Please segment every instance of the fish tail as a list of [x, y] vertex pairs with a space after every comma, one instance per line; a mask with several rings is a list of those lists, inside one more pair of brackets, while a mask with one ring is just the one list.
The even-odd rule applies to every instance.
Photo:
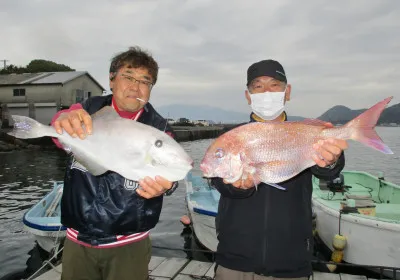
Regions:
[[24, 139], [35, 138], [44, 137], [42, 136], [60, 137], [51, 126], [47, 126], [40, 123], [33, 119], [24, 116], [12, 115], [12, 118], [14, 122], [14, 127], [12, 131], [8, 133], [8, 134], [17, 138]]
[[386, 154], [394, 154], [391, 150], [382, 140], [379, 136], [374, 129], [380, 116], [382, 112], [385, 108], [387, 104], [391, 101], [392, 97], [389, 97], [376, 104], [369, 109], [350, 121], [345, 125], [346, 128], [351, 129], [351, 134], [350, 138], [363, 144], [379, 151]]

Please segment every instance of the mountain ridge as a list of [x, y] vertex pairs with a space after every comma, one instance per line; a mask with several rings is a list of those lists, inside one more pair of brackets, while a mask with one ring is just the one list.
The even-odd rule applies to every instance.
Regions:
[[[236, 123], [247, 122], [249, 119], [250, 113], [244, 113], [222, 109], [216, 107], [204, 105], [186, 105], [177, 103], [164, 106], [159, 106], [155, 108], [163, 117], [175, 119], [182, 118], [186, 118], [190, 120], [211, 120], [217, 123]], [[335, 105], [319, 116], [318, 119], [335, 123], [345, 123], [351, 120], [368, 109], [351, 109], [343, 105]], [[377, 124], [392, 123], [400, 124], [400, 103], [388, 107], [383, 111]], [[306, 118], [305, 117], [288, 115], [288, 120], [293, 121], [298, 121]]]
[[[318, 117], [318, 119], [335, 123], [345, 123], [351, 120], [367, 110], [369, 108], [363, 109], [358, 109], [354, 110], [342, 105], [336, 105], [328, 110], [324, 113]], [[389, 106], [384, 109], [378, 121], [378, 124], [388, 124], [393, 123], [400, 124], [400, 103]]]

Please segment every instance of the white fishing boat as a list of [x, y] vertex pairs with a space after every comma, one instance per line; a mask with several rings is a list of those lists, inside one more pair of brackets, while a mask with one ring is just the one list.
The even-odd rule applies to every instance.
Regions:
[[[313, 209], [316, 216], [316, 227], [318, 236], [331, 251], [335, 250], [333, 242], [335, 237], [345, 240], [345, 247], [341, 248], [343, 260], [348, 263], [369, 266], [379, 266], [400, 268], [400, 186], [394, 184], [365, 172], [353, 171], [343, 171], [340, 177], [335, 180], [327, 182], [313, 177]], [[384, 270], [385, 275], [393, 278], [393, 270]], [[398, 270], [396, 278], [400, 280], [400, 270]]]
[[208, 181], [199, 176], [195, 176], [190, 171], [185, 179], [186, 189], [186, 198], [189, 215], [196, 238], [205, 248], [215, 252], [217, 248], [218, 241], [216, 236], [215, 221], [215, 217], [217, 214], [220, 195], [218, 191], [209, 187], [207, 182]]
[[[320, 181], [313, 176], [313, 209], [316, 216], [316, 227], [318, 236], [330, 250], [334, 252], [333, 241], [335, 236], [340, 234], [346, 241], [343, 251], [343, 262], [365, 266], [376, 266], [400, 268], [400, 187], [381, 178], [376, 177], [368, 173], [359, 171], [343, 171], [340, 177], [330, 182]], [[212, 251], [216, 251], [218, 243], [215, 226], [215, 218], [217, 214], [220, 195], [218, 191], [208, 186], [207, 179], [189, 173], [185, 180], [186, 186], [186, 197], [189, 214], [196, 237], [202, 245]], [[393, 277], [393, 270], [383, 270], [386, 276]], [[398, 270], [396, 278], [400, 280], [400, 270]]]
[[64, 241], [66, 234], [66, 228], [61, 223], [61, 215], [60, 204], [63, 191], [63, 182], [54, 182], [52, 190], [44, 197], [24, 214], [23, 219], [24, 228], [29, 232], [33, 234], [39, 246], [49, 253], [58, 248]]

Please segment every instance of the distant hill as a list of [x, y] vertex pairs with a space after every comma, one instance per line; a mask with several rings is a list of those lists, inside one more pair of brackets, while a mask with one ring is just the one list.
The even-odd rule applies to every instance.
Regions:
[[[190, 120], [211, 120], [217, 123], [238, 123], [249, 121], [250, 109], [248, 113], [244, 113], [225, 110], [216, 107], [208, 106], [201, 106], [177, 104], [171, 104], [171, 105], [156, 107], [156, 110], [165, 117], [175, 119], [182, 118], [186, 118]], [[353, 110], [345, 106], [339, 105], [333, 107], [320, 116], [318, 119], [331, 122], [335, 124], [341, 123], [342, 124], [354, 118], [366, 110], [366, 109]], [[389, 107], [384, 110], [377, 124], [386, 124], [395, 123], [400, 124], [400, 103]], [[293, 121], [299, 121], [306, 118], [299, 116], [288, 116], [288, 120]]]
[[[183, 118], [187, 118], [190, 120], [198, 120], [202, 119], [207, 120], [211, 120], [217, 123], [221, 122], [224, 123], [238, 123], [247, 122], [249, 119], [250, 113], [244, 113], [232, 111], [229, 111], [214, 107], [210, 106], [200, 106], [177, 104], [171, 104], [171, 105], [156, 107], [156, 110], [165, 117], [174, 119]], [[288, 116], [288, 120], [295, 121], [304, 119], [303, 117], [295, 116]]]
[[399, 103], [385, 109], [382, 114], [381, 117], [380, 123], [384, 123], [382, 122], [389, 123], [395, 123], [400, 124], [400, 103]]
[[224, 123], [238, 123], [248, 121], [249, 117], [249, 114], [232, 111], [229, 111], [214, 107], [210, 106], [200, 106], [177, 104], [171, 104], [171, 105], [156, 107], [156, 110], [165, 117], [175, 119], [182, 118], [186, 118], [190, 120], [211, 120], [217, 123], [221, 122]]
[[[320, 116], [318, 119], [335, 123], [340, 123], [344, 124], [357, 116], [368, 109], [364, 109], [352, 110], [345, 106], [339, 105], [333, 107]], [[400, 124], [400, 103], [389, 107], [385, 109], [382, 113], [378, 122], [378, 124], [384, 124], [395, 123]]]
[[318, 119], [331, 122], [334, 123], [341, 123], [345, 122], [354, 118], [366, 110], [366, 109], [353, 110], [345, 106], [339, 105], [333, 107], [320, 116]]
[[296, 116], [287, 116], [289, 122], [290, 121], [300, 121], [305, 119], [304, 117]]

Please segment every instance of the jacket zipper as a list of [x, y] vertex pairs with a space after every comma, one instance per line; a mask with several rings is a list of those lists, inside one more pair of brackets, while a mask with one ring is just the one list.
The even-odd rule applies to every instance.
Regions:
[[270, 187], [267, 187], [266, 192], [267, 190], [267, 197], [266, 201], [267, 201], [265, 209], [264, 229], [263, 235], [264, 237], [263, 248], [264, 248], [263, 253], [263, 258], [262, 265], [264, 271], [266, 268], [267, 253], [269, 245], [268, 238], [268, 213], [269, 215], [268, 207], [270, 207], [270, 191], [271, 191]]

